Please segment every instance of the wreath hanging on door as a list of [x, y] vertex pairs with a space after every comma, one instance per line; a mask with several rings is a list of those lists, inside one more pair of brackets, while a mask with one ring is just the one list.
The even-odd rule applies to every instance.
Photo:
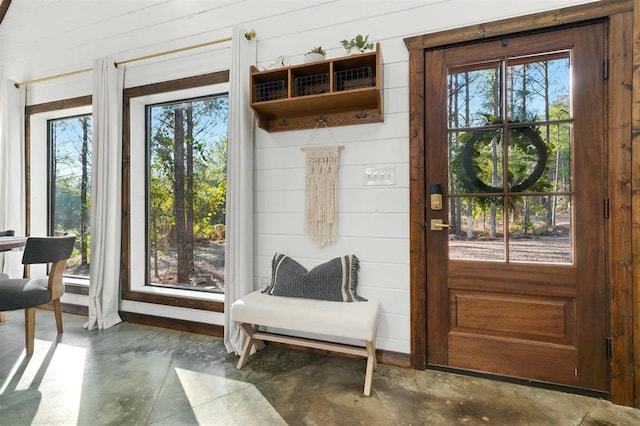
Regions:
[[[518, 177], [509, 169], [509, 182], [513, 182], [509, 187], [509, 192], [515, 193], [524, 191], [534, 185], [542, 176], [546, 168], [547, 162], [547, 147], [537, 130], [532, 127], [516, 127], [510, 129], [509, 142], [511, 146], [519, 150], [526, 155], [531, 155], [535, 149], [536, 162], [530, 173], [523, 180], [522, 177], [526, 170], [519, 170]], [[490, 185], [485, 182], [478, 176], [476, 163], [474, 160], [478, 158], [481, 154], [476, 145], [481, 142], [486, 144], [493, 136], [487, 139], [488, 130], [473, 131], [471, 135], [466, 141], [461, 152], [462, 165], [469, 184], [483, 192], [503, 192], [504, 187], [498, 187]]]

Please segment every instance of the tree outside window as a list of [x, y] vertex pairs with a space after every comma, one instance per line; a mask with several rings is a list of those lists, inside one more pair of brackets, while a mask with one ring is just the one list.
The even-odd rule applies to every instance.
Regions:
[[224, 292], [225, 214], [226, 194], [228, 95], [215, 96], [147, 106], [147, 237], [147, 281], [149, 285], [215, 292]]

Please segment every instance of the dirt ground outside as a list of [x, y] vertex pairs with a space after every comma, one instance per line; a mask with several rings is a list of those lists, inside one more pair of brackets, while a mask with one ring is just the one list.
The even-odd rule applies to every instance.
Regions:
[[[531, 236], [527, 238], [511, 238], [509, 242], [509, 257], [511, 261], [539, 263], [572, 263], [572, 255], [571, 240], [569, 236]], [[459, 260], [476, 260], [497, 261], [504, 260], [504, 239], [479, 239], [467, 240], [453, 239], [449, 241], [449, 258]]]
[[213, 292], [224, 292], [225, 241], [200, 241], [195, 244], [194, 251], [194, 267], [190, 275], [190, 281], [187, 283], [177, 283], [177, 251], [173, 249], [158, 258], [158, 277], [155, 276], [152, 262], [151, 269], [151, 277], [152, 285], [175, 288], [179, 288], [202, 291]]

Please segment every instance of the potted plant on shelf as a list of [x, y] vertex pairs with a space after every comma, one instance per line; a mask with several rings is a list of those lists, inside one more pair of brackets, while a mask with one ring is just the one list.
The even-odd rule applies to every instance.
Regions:
[[304, 61], [306, 63], [314, 62], [322, 60], [324, 60], [326, 55], [326, 52], [322, 47], [318, 46], [319, 47], [315, 47], [305, 54]]
[[368, 40], [369, 35], [363, 37], [360, 33], [356, 37], [349, 40], [343, 40], [340, 42], [347, 52], [348, 54], [361, 53], [367, 51], [373, 50], [374, 46], [373, 43], [369, 43]]

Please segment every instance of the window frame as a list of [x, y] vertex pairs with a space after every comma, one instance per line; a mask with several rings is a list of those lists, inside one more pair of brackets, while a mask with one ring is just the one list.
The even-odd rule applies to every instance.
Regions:
[[[50, 149], [48, 137], [47, 121], [53, 119], [83, 115], [88, 113], [92, 115], [92, 95], [78, 97], [26, 106], [25, 111], [25, 152], [26, 174], [25, 197], [26, 202], [25, 221], [25, 227], [26, 235], [49, 233], [51, 220], [50, 215], [51, 196], [50, 185]], [[33, 180], [43, 180], [33, 178], [32, 148], [35, 144], [31, 136], [37, 137], [32, 133], [32, 124], [36, 125], [35, 120], [42, 121], [43, 128], [36, 133], [44, 135], [46, 148], [44, 156], [46, 179], [44, 190], [46, 194], [45, 207], [39, 214], [44, 215], [42, 222], [37, 224], [32, 223], [34, 209], [39, 210], [31, 196]], [[87, 295], [90, 282], [90, 278], [70, 277], [64, 277], [65, 293]], [[45, 265], [31, 265], [30, 270], [39, 273], [46, 274]]]
[[[135, 130], [132, 121], [132, 102], [134, 110], [138, 101], [148, 97], [216, 85], [229, 84], [229, 70], [225, 70], [206, 74], [124, 89], [123, 94], [122, 163], [122, 216], [121, 239], [121, 300], [126, 300], [218, 312], [224, 312], [224, 295], [217, 293], [208, 293], [177, 289], [167, 289], [136, 284], [132, 275], [132, 244], [138, 244], [132, 241], [131, 227], [132, 191], [131, 183], [133, 170], [131, 166], [133, 131]], [[145, 122], [135, 124], [144, 131]]]

